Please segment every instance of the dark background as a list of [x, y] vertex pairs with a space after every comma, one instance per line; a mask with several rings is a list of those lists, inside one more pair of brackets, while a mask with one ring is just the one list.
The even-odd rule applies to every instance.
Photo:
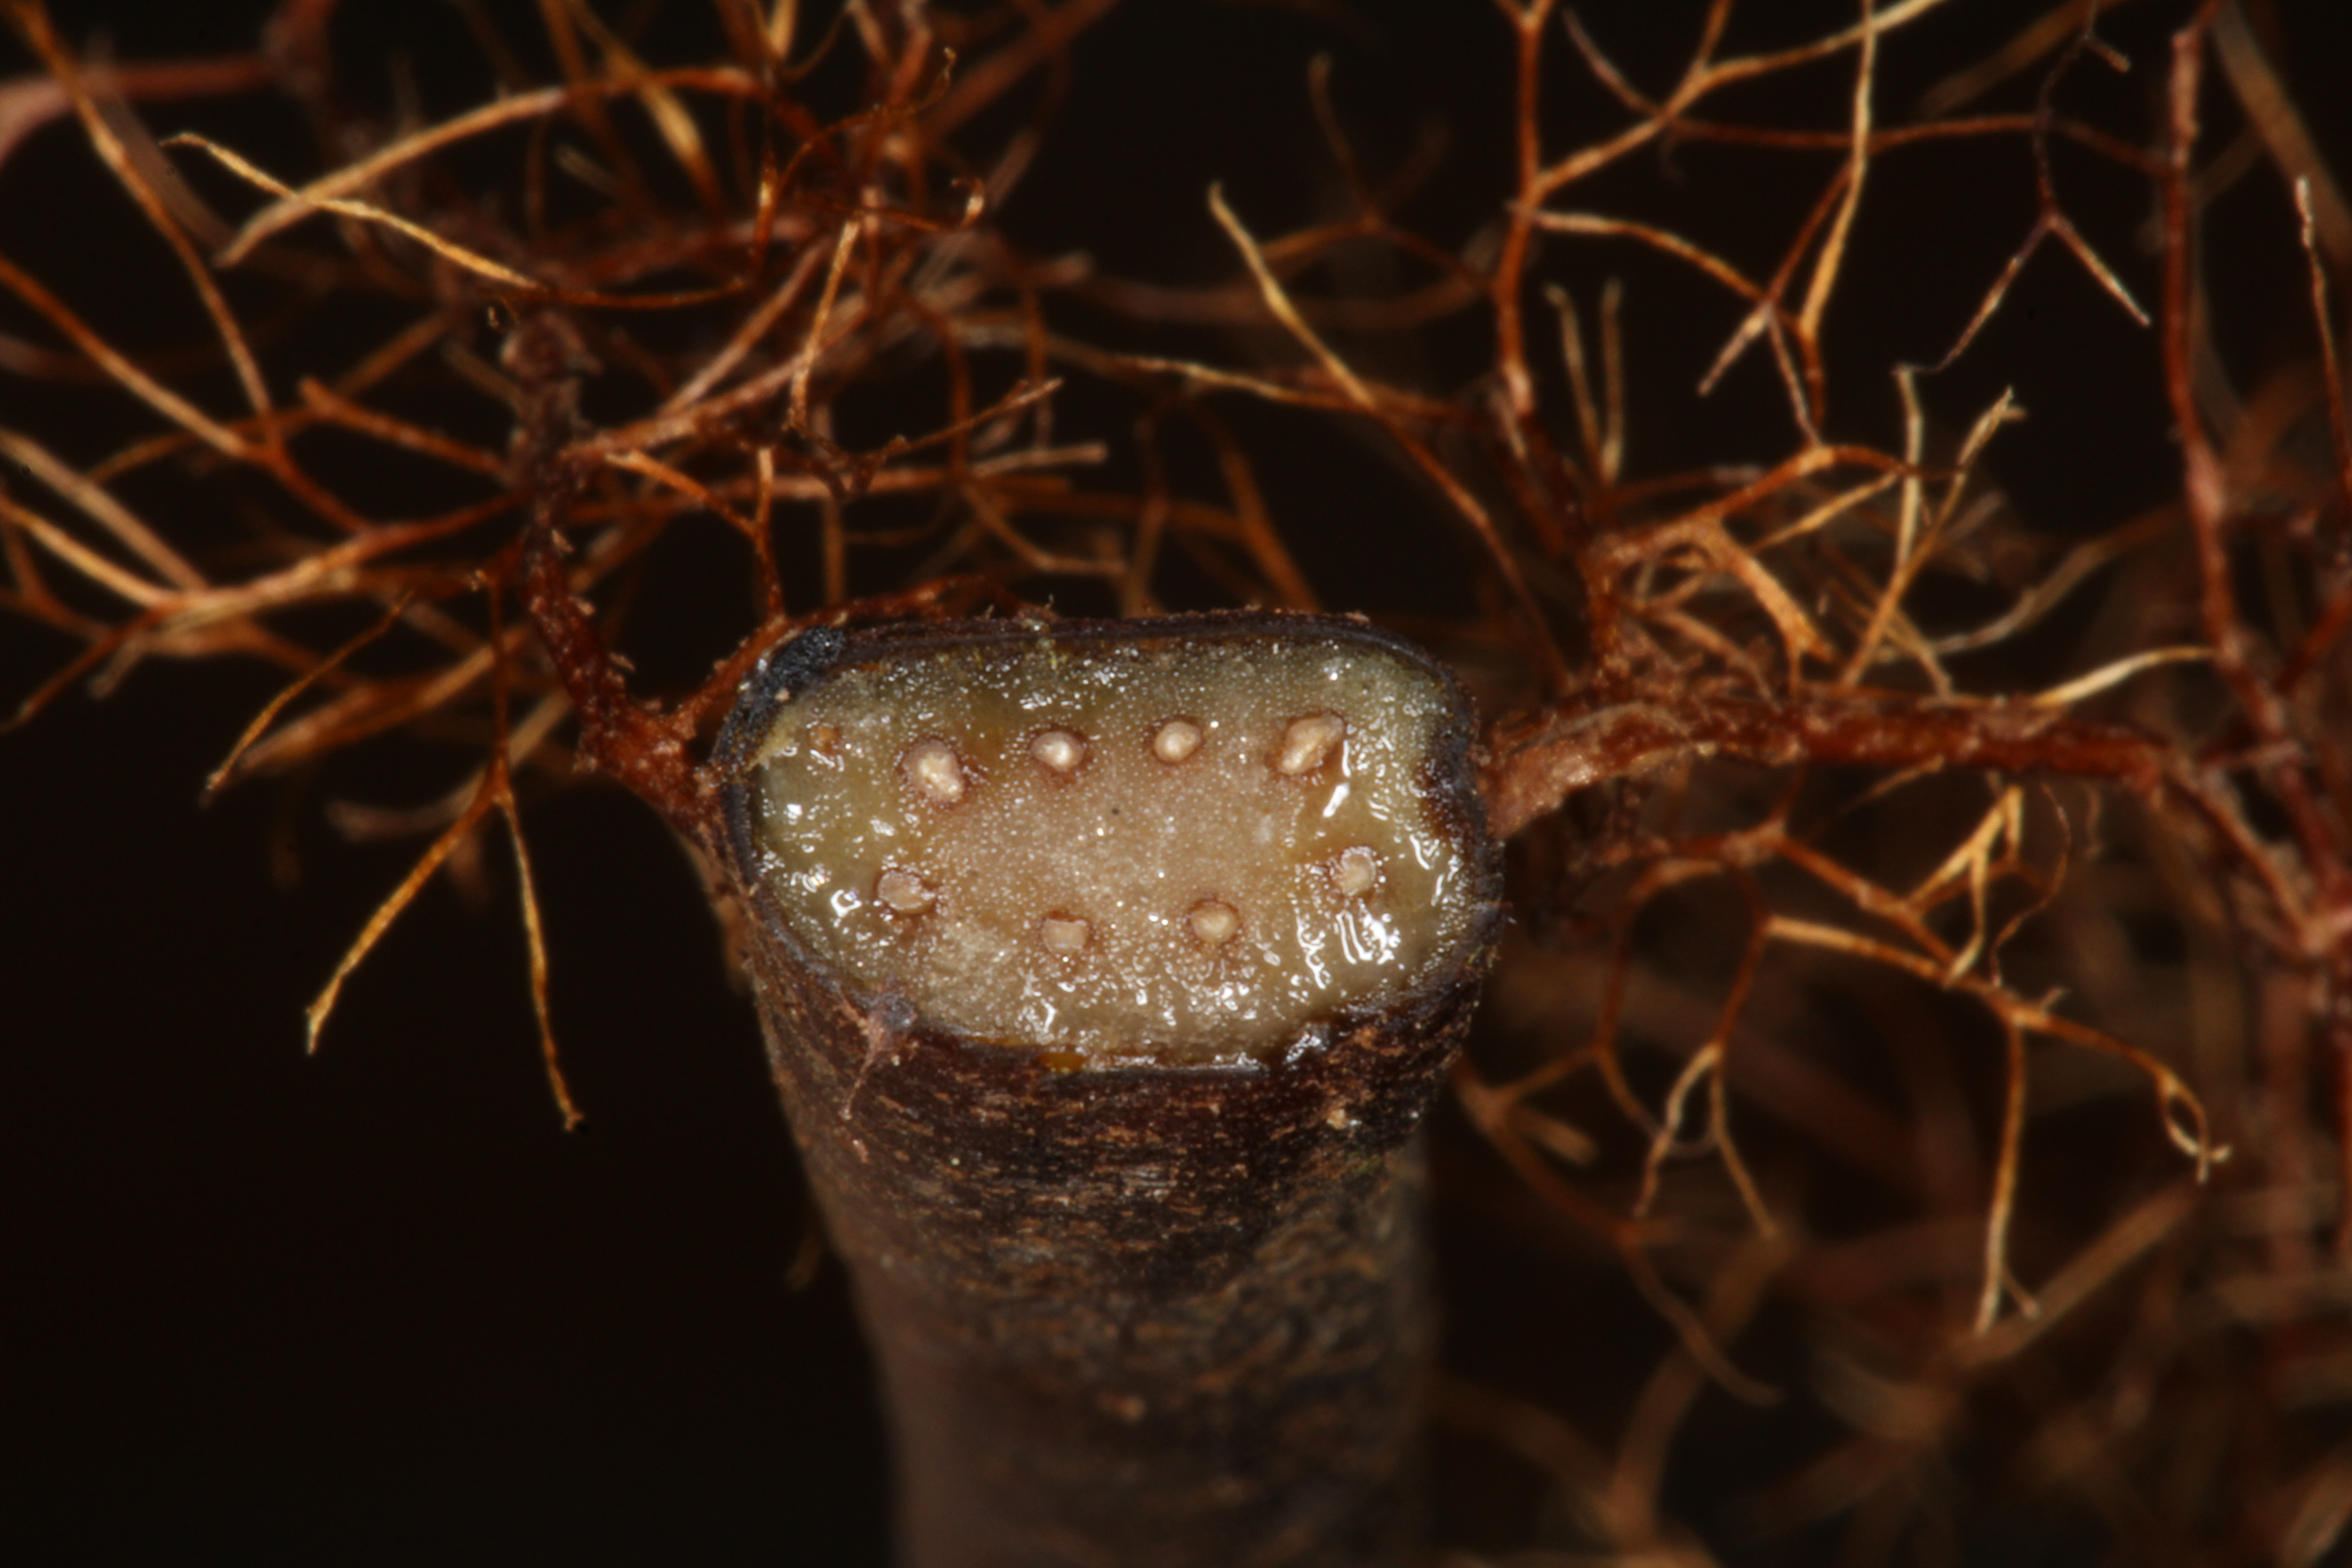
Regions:
[[[265, 781], [200, 809], [196, 790], [275, 682], [251, 668], [151, 665], [102, 703], [75, 692], [0, 749], [0, 1552], [16, 1562], [880, 1562], [886, 1535], [880, 1437], [837, 1267], [803, 1268], [810, 1220], [748, 1006], [731, 984], [690, 868], [648, 812], [599, 784], [534, 800], [526, 815], [550, 929], [556, 1026], [586, 1125], [563, 1132], [537, 1064], [509, 862], [493, 839], [479, 899], [438, 879], [354, 979], [316, 1058], [303, 1055], [302, 1010], [415, 847], [347, 845], [320, 819], [320, 798], [425, 799], [454, 775], [373, 754], [293, 799]], [[1109, 271], [1166, 282], [1217, 282], [1231, 266], [1202, 197], [1215, 178], [1261, 236], [1330, 212], [1337, 193], [1306, 106], [1306, 61], [1333, 52], [1340, 108], [1375, 170], [1393, 166], [1428, 118], [1451, 128], [1447, 157], [1406, 217], [1452, 245], [1495, 209], [1507, 165], [1505, 29], [1484, 0], [1353, 5], [1362, 26], [1335, 28], [1279, 6], [1131, 0], [1079, 46], [1076, 89], [1003, 221], [1036, 254], [1085, 247]], [[2113, 527], [2174, 487], [2150, 340], [2052, 254], [1975, 353], [1928, 387], [1931, 408], [1957, 428], [2008, 383], [2033, 413], [1993, 460], [2029, 523], [2060, 535]], [[1877, 178], [1833, 328], [1838, 434], [1892, 439], [1886, 363], [1939, 354], [2033, 215], [2023, 151], [1932, 153]], [[1486, 1211], [1475, 1152], [1456, 1143], [1440, 1193], [1458, 1366], [1573, 1400], [1645, 1372], [1664, 1336], [1604, 1265]], [[1338, 608], [1454, 609], [1468, 570], [1425, 543], [1439, 510], [1369, 442], [1300, 416], [1232, 406], [1274, 508]], [[1690, 389], [1734, 319], [1722, 297], [1625, 251], [1593, 246], [1546, 266], [1589, 303], [1602, 277], [1627, 276], [1636, 471], [1780, 455], [1791, 434], [1758, 356], [1703, 404]], [[79, 302], [131, 290], [120, 330], [190, 342], [184, 289], [65, 127], [49, 128], [0, 169], [0, 247]], [[1690, 148], [1640, 160], [1575, 200], [1683, 225], [1762, 270], [1831, 165]], [[2259, 169], [2214, 227], [2226, 351], [2249, 377], [2291, 340], [2301, 289], [2275, 175]], [[399, 56], [439, 112], [477, 100], [488, 86], [443, 6], [346, 0], [353, 91], [382, 94]], [[92, 2], [54, 7], [67, 36], [131, 59], [237, 47], [252, 36], [253, 4]], [[1883, 113], [2010, 33], [2039, 7], [1994, 0], [1922, 26], [1888, 64]], [[2130, 79], [2082, 67], [2066, 101], [2110, 126], [2143, 127], [2175, 5], [2131, 5], [2105, 28], [2135, 60]], [[2142, 195], [2068, 155], [2069, 208], [2146, 301], [2155, 299]], [[2346, 145], [2341, 16], [2314, 0], [2287, 7], [2299, 100], [2329, 146]], [[1589, 25], [1647, 87], [1672, 80], [1698, 6], [1591, 5]], [[0, 382], [0, 418], [83, 460], [110, 449], [104, 398]], [[1419, 342], [1356, 345], [1400, 378], [1450, 392], [1485, 363], [1486, 323], [1475, 315]], [[1507, 1544], [1536, 1492], [1449, 1458], [1459, 1539]], [[71, 653], [62, 638], [0, 624], [0, 700], [12, 703]], [[1553, 146], [1615, 120], [1555, 36]], [[253, 108], [163, 105], [151, 124], [203, 124], [253, 151], [287, 126]], [[1733, 47], [1808, 36], [1851, 8], [1757, 3]], [[1740, 106], [1838, 125], [1849, 66], [1801, 83], [1814, 98]], [[1120, 437], [1132, 408], [1079, 387], [1065, 400], [1068, 432]], [[1601, 1367], [1560, 1369], [1564, 1321], [1612, 1336]], [[1264, 344], [1200, 333], [1166, 340], [1208, 357], [1245, 361]], [[1150, 336], [1079, 309], [1066, 324], [1125, 342]], [[1676, 1480], [1705, 1512], [1706, 1474]]]

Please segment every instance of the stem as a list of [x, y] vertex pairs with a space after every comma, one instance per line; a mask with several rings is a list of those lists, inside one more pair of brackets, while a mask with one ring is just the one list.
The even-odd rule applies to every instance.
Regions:
[[[1254, 615], [1057, 626], [973, 622], [823, 637], [829, 670], [795, 643], [756, 676], [714, 760], [727, 823], [723, 861], [746, 911], [746, 955], [783, 1102], [877, 1352], [897, 1447], [905, 1560], [922, 1568], [985, 1563], [1257, 1564], [1400, 1563], [1410, 1557], [1425, 1524], [1417, 1449], [1433, 1326], [1423, 1244], [1421, 1123], [1465, 1033], [1497, 921], [1496, 869], [1467, 768], [1468, 716], [1449, 679], [1423, 656], [1355, 622]], [[1276, 645], [1392, 665], [1442, 700], [1444, 719], [1410, 783], [1459, 853], [1458, 927], [1399, 992], [1359, 992], [1270, 1037], [1129, 1038], [1119, 1015], [1101, 1015], [1076, 1042], [937, 1021], [955, 1005], [818, 952], [825, 937], [793, 894], [762, 814], [793, 775], [772, 761], [776, 739], [800, 728], [843, 670], [862, 670], [910, 707], [899, 672], [949, 658], [982, 660], [1015, 686], [1034, 675], [1072, 696], [1120, 672], [1137, 647], [1183, 678], [1203, 661], [1257, 670]], [[1067, 721], [1095, 750], [1095, 773], [1076, 780], [1132, 814], [1150, 809], [1110, 753], [1123, 729], [1113, 715]], [[1105, 962], [1123, 938], [1110, 902], [1076, 891], [1055, 907], [1064, 927], [1087, 910]], [[1016, 783], [1019, 769], [959, 734], [974, 794]], [[1389, 713], [1350, 712], [1349, 747], [1371, 754]], [[923, 863], [942, 921], [959, 909], [953, 874]], [[1350, 751], [1337, 801], [1381, 786]], [[1238, 892], [1218, 909], [1249, 931], [1257, 905]], [[1082, 799], [1074, 786], [1047, 779], [1039, 810]], [[1402, 928], [1421, 916], [1398, 879], [1391, 915]], [[1096, 853], [1072, 835], [1051, 859], [1056, 867]], [[1170, 807], [1160, 823], [1184, 843], [1203, 842]], [[991, 961], [1000, 968], [1047, 962], [1015, 946]], [[1261, 753], [1234, 745], [1243, 775]]]

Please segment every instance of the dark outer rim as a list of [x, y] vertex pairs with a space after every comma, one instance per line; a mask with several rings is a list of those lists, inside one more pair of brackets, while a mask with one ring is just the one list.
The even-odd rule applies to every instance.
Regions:
[[[1457, 948], [1462, 962], [1435, 972], [1435, 979], [1384, 1005], [1343, 1008], [1304, 1027], [1322, 1030], [1327, 1049], [1336, 1048], [1369, 1026], [1406, 1025], [1441, 1005], [1464, 971], [1481, 977], [1489, 965], [1503, 919], [1501, 855], [1490, 834], [1473, 753], [1478, 731], [1475, 706], [1451, 670], [1412, 642], [1358, 617], [1245, 609], [1134, 619], [907, 621], [852, 631], [815, 627], [769, 652], [746, 679], [705, 771], [719, 791], [722, 859], [767, 940], [783, 943], [802, 965], [828, 981], [867, 1010], [886, 1016], [904, 1000], [842, 984], [838, 973], [795, 938], [758, 870], [758, 826], [746, 774], [782, 708], [839, 673], [918, 654], [1031, 647], [1042, 640], [1084, 646], [1201, 639], [1225, 641], [1275, 637], [1289, 643], [1341, 643], [1382, 652], [1430, 676], [1448, 697], [1456, 721], [1440, 728], [1418, 785], [1439, 827], [1468, 847], [1470, 918]], [[1246, 1058], [1183, 1062], [1141, 1055], [1090, 1058], [1087, 1074], [1272, 1070], [1298, 1032]], [[908, 1017], [899, 1031], [910, 1042], [1037, 1063], [1054, 1054], [1029, 1047], [1000, 1045]]]

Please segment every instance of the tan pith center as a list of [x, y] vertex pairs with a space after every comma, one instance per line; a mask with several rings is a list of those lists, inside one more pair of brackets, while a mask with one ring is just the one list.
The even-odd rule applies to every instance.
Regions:
[[762, 868], [796, 937], [856, 992], [900, 994], [926, 1024], [990, 1041], [1108, 1058], [1213, 1059], [1286, 1049], [1347, 1013], [1398, 1002], [1462, 959], [1475, 920], [1468, 868], [1452, 824], [1430, 801], [1428, 759], [1460, 721], [1449, 694], [1424, 668], [1373, 645], [1237, 637], [1061, 645], [1045, 642], [908, 655], [842, 669], [782, 708], [757, 757]]

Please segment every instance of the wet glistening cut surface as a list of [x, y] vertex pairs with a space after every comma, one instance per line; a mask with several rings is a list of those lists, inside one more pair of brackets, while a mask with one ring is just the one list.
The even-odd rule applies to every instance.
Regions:
[[1376, 643], [1307, 638], [1138, 636], [1130, 640], [1031, 641], [905, 653], [847, 666], [781, 707], [754, 760], [762, 873], [799, 941], [857, 993], [902, 995], [925, 1022], [996, 1043], [1114, 1058], [1215, 1059], [1276, 1052], [1307, 1042], [1341, 1010], [1392, 1004], [1462, 961], [1475, 926], [1473, 876], [1433, 760], [1453, 756], [1467, 717], [1432, 672]]

